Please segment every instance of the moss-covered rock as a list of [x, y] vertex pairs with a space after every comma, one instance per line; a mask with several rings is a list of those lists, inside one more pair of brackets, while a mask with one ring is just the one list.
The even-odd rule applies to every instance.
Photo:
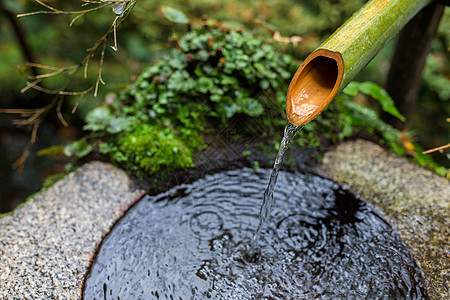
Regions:
[[[293, 57], [283, 53], [270, 36], [257, 36], [245, 30], [230, 28], [216, 21], [204, 20], [198, 26], [194, 26], [183, 35], [172, 39], [172, 47], [166, 57], [143, 72], [136, 80], [113, 97], [109, 97], [104, 105], [93, 110], [87, 115], [85, 129], [91, 134], [65, 147], [65, 155], [81, 158], [93, 152], [108, 156], [110, 160], [142, 178], [154, 173], [162, 178], [174, 170], [196, 166], [195, 153], [205, 148], [208, 142], [205, 137], [217, 137], [225, 133], [226, 137], [219, 137], [221, 143], [211, 143], [215, 146], [230, 150], [227, 144], [239, 141], [244, 145], [237, 150], [246, 153], [255, 148], [271, 153], [277, 149], [285, 122], [285, 96], [289, 82], [299, 64]], [[382, 88], [372, 83], [352, 83], [329, 106], [326, 111], [313, 122], [307, 124], [297, 137], [297, 144], [301, 147], [313, 148], [316, 153], [322, 146], [319, 141], [331, 144], [356, 135], [371, 135], [399, 154], [407, 154], [401, 139], [401, 133], [381, 120], [376, 111], [353, 100], [362, 95], [369, 95], [380, 103], [382, 109], [394, 115], [399, 116], [390, 97]], [[418, 161], [445, 174], [446, 170], [440, 170], [432, 162], [417, 154]]]
[[137, 174], [164, 173], [174, 169], [194, 166], [192, 156], [195, 151], [205, 147], [204, 135], [213, 135], [227, 127], [230, 119], [238, 117], [245, 121], [249, 118], [260, 118], [264, 125], [254, 129], [263, 137], [283, 126], [285, 93], [292, 73], [296, 70], [297, 64], [293, 58], [279, 52], [274, 45], [239, 29], [232, 29], [214, 21], [206, 21], [200, 26], [195, 28], [180, 37], [173, 37], [173, 48], [165, 58], [142, 73], [135, 82], [119, 93], [114, 102], [95, 109], [88, 114], [84, 129], [90, 131], [91, 135], [67, 147], [66, 154], [77, 154], [81, 157], [95, 150], [110, 157], [112, 161], [121, 165]]

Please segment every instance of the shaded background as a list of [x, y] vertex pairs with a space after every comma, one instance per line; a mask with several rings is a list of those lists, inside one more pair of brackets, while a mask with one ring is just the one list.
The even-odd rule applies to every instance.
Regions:
[[[83, 135], [82, 129], [84, 117], [88, 111], [103, 101], [108, 93], [130, 82], [147, 66], [161, 57], [168, 48], [167, 40], [170, 35], [184, 32], [187, 26], [170, 23], [161, 12], [161, 5], [172, 6], [184, 12], [191, 18], [199, 18], [203, 15], [225, 22], [241, 23], [243, 27], [256, 31], [269, 29], [280, 32], [282, 36], [300, 35], [303, 41], [297, 47], [287, 46], [285, 51], [302, 60], [332, 33], [366, 1], [359, 0], [320, 0], [310, 1], [280, 0], [276, 1], [248, 0], [211, 1], [193, 0], [188, 1], [176, 0], [161, 1], [140, 0], [130, 17], [118, 32], [119, 52], [107, 48], [103, 76], [107, 85], [101, 87], [98, 97], [88, 94], [82, 101], [75, 114], [70, 113], [76, 100], [68, 97], [62, 107], [63, 115], [70, 127], [64, 127], [54, 113], [49, 114], [40, 126], [36, 142], [20, 175], [12, 166], [27, 146], [30, 139], [30, 128], [17, 126], [12, 123], [20, 115], [0, 114], [0, 213], [9, 211], [31, 194], [40, 190], [45, 179], [50, 175], [64, 171], [67, 162], [64, 158], [57, 160], [36, 155], [38, 151], [53, 145], [62, 145]], [[61, 67], [79, 63], [86, 54], [85, 49], [91, 47], [99, 36], [106, 32], [115, 16], [109, 7], [80, 18], [69, 28], [71, 16], [39, 15], [17, 18], [17, 14], [41, 10], [41, 6], [30, 0], [0, 0], [0, 109], [23, 109], [44, 107], [52, 100], [51, 96], [30, 89], [24, 93], [19, 92], [26, 84], [25, 73], [33, 73], [32, 69], [24, 67], [27, 61]], [[415, 141], [426, 149], [446, 144], [450, 141], [450, 123], [446, 123], [446, 118], [450, 117], [450, 69], [449, 65], [450, 11], [446, 8], [426, 63], [416, 108], [411, 111], [406, 126], [414, 135]], [[381, 85], [385, 83], [390, 61], [395, 44], [393, 39], [382, 51], [358, 76], [357, 81], [370, 80]], [[89, 86], [96, 79], [95, 61], [87, 79], [77, 78], [69, 89], [80, 90]], [[64, 10], [79, 10], [81, 1], [72, 0], [68, 1], [52, 0], [46, 3]], [[64, 81], [64, 76], [55, 76], [43, 82], [45, 88], [60, 88]], [[449, 168], [449, 160], [444, 153], [437, 153], [434, 159]]]

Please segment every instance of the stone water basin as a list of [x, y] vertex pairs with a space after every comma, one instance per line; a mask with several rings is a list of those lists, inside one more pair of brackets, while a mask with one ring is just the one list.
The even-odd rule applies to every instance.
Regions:
[[395, 232], [370, 206], [329, 180], [309, 174], [281, 172], [275, 190], [275, 203], [260, 240], [260, 254], [256, 262], [247, 262], [245, 257], [257, 224], [263, 193], [270, 176], [270, 169], [256, 170], [245, 168], [209, 175], [191, 184], [183, 184], [155, 197], [146, 196], [122, 218], [103, 242], [85, 284], [84, 299], [333, 299], [426, 299], [427, 295], [420, 271], [406, 246]]
[[[0, 299], [82, 299], [84, 283], [101, 242], [121, 217], [145, 192], [137, 187], [124, 172], [106, 163], [91, 162], [25, 203], [11, 214], [0, 219]], [[423, 274], [425, 288], [431, 299], [449, 299], [449, 210], [450, 188], [445, 179], [409, 163], [406, 159], [397, 157], [375, 144], [365, 141], [354, 141], [342, 144], [325, 155], [323, 162], [316, 171], [348, 187], [344, 190], [330, 186], [329, 195], [347, 194], [349, 188], [365, 198], [368, 203], [358, 201], [359, 207], [341, 216], [358, 216], [362, 213], [369, 213], [368, 220], [381, 220], [380, 216], [392, 227], [395, 233], [382, 221], [378, 227], [386, 229], [395, 241], [405, 245]], [[322, 223], [326, 239], [322, 238], [322, 231], [306, 228], [307, 223], [290, 222], [288, 217], [278, 228], [266, 229], [263, 237], [260, 263], [251, 267], [252, 274], [259, 273], [261, 281], [234, 281], [243, 287], [264, 286], [268, 292], [276, 290], [263, 279], [276, 275], [259, 266], [268, 265], [277, 269], [277, 260], [270, 261], [273, 251], [282, 251], [282, 257], [293, 265], [305, 267], [313, 272], [314, 258], [324, 254], [325, 259], [330, 253], [308, 239], [306, 233], [320, 241], [333, 241], [328, 234], [333, 232], [335, 227], [325, 226], [327, 217], [322, 217]], [[245, 262], [239, 260], [251, 233], [243, 230], [242, 236], [223, 235], [207, 248], [210, 254], [221, 254], [224, 249], [234, 249], [226, 254], [228, 259], [237, 258], [230, 271], [238, 269], [243, 280], [245, 275], [239, 269]], [[217, 233], [218, 228], [226, 228], [225, 218], [221, 221], [213, 213], [200, 215], [185, 227], [185, 234], [198, 239], [193, 228], [202, 228], [202, 220], [212, 217], [217, 227], [207, 225], [208, 232]], [[292, 253], [288, 248], [294, 238], [282, 239], [283, 228], [293, 228], [285, 225], [294, 225], [302, 229], [302, 233], [290, 230], [308, 244], [300, 247], [307, 252]], [[356, 218], [343, 221], [331, 213], [340, 201], [329, 201], [322, 204], [334, 224], [343, 224], [345, 236], [353, 233], [350, 225]], [[267, 235], [283, 241], [272, 245], [284, 245], [278, 248], [268, 245]], [[158, 203], [162, 206], [165, 200], [156, 201], [145, 199], [139, 203]], [[367, 265], [365, 271], [381, 270], [379, 266]], [[107, 294], [115, 287], [104, 281]], [[329, 278], [339, 279], [339, 272], [334, 272]], [[416, 278], [418, 289], [422, 294], [422, 283]], [[368, 285], [363, 282], [361, 291], [369, 291]], [[348, 266], [342, 258], [337, 266]], [[321, 250], [316, 254], [309, 244]], [[210, 236], [200, 238], [202, 244]], [[369, 252], [360, 254], [365, 260]], [[288, 190], [278, 189], [283, 195]], [[355, 221], [365, 226], [366, 221]], [[419, 273], [414, 266], [412, 274]], [[227, 269], [227, 264], [220, 264], [222, 268]], [[365, 234], [357, 238], [369, 238]], [[248, 218], [254, 219], [253, 211]], [[352, 249], [349, 243], [344, 248]], [[239, 240], [245, 241], [238, 245]]]

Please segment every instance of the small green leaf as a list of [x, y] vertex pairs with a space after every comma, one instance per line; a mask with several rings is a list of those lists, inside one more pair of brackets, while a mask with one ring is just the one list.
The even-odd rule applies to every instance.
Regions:
[[264, 90], [268, 89], [270, 86], [270, 84], [268, 80], [261, 80], [260, 83], [260, 87]]
[[93, 145], [88, 142], [84, 139], [83, 139], [76, 141], [69, 144], [65, 147], [64, 151], [64, 155], [69, 156], [75, 156], [79, 158], [81, 158], [89, 154], [93, 149]]
[[59, 145], [54, 145], [56, 146], [51, 146], [43, 149], [38, 152], [38, 156], [57, 156], [64, 153], [65, 146]]
[[264, 111], [264, 108], [261, 103], [256, 100], [257, 99], [249, 98], [242, 98], [237, 100], [237, 102], [240, 107], [242, 112], [250, 116], [257, 116], [261, 115]]
[[210, 78], [206, 77], [200, 77], [198, 81], [198, 83], [197, 90], [202, 93], [206, 93], [214, 87], [214, 83], [213, 82]]
[[358, 82], [354, 82], [352, 81], [346, 86], [342, 92], [347, 95], [350, 96], [356, 96], [359, 90], [359, 84]]
[[171, 7], [167, 6], [163, 6], [162, 9], [162, 11], [165, 17], [170, 21], [175, 23], [186, 24], [188, 23], [188, 19], [186, 15], [181, 11]]
[[107, 129], [106, 129], [108, 133], [115, 134], [121, 132], [128, 131], [130, 128], [130, 122], [125, 118], [113, 118], [111, 119], [110, 120]]
[[222, 99], [221, 95], [214, 94], [216, 95], [211, 95], [210, 98], [211, 101], [214, 102], [218, 102]]
[[105, 142], [101, 142], [99, 145], [98, 149], [101, 154], [108, 154], [113, 151], [113, 147], [109, 145], [109, 144]]
[[86, 121], [89, 123], [97, 122], [102, 121], [109, 118], [110, 116], [110, 110], [104, 107], [98, 107], [89, 112], [86, 118]]
[[400, 113], [395, 106], [393, 99], [390, 96], [383, 88], [374, 83], [370, 82], [364, 82], [360, 83], [359, 90], [364, 93], [371, 96], [375, 99], [379, 101], [383, 110], [384, 111], [401, 120], [401, 121], [405, 121], [405, 117], [402, 115]]
[[372, 82], [351, 82], [343, 91], [344, 94], [351, 96], [355, 96], [359, 92], [363, 93], [370, 96], [375, 99], [381, 104], [382, 110], [401, 120], [401, 121], [405, 121], [405, 117], [402, 115], [400, 113], [395, 106], [394, 102], [387, 92], [383, 88], [376, 84]]
[[88, 113], [86, 117], [86, 123], [87, 123], [83, 128], [84, 130], [99, 131], [104, 130], [108, 123], [111, 116], [110, 110], [104, 107], [97, 107]]

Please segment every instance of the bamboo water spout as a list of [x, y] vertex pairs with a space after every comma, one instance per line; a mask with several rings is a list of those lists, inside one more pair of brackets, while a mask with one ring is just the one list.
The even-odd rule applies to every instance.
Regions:
[[348, 20], [316, 50], [310, 54], [296, 72], [289, 86], [286, 99], [286, 111], [289, 121], [296, 126], [304, 125], [314, 119], [351, 80], [360, 71], [375, 57], [385, 44], [403, 28], [409, 20], [413, 18], [421, 9], [431, 2], [431, 0], [372, 0], [367, 3]]

